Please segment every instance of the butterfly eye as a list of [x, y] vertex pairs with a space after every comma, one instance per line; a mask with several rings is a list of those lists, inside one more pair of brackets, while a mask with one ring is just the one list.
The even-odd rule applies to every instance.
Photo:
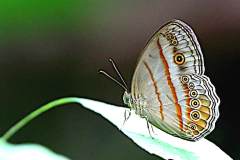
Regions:
[[191, 119], [195, 121], [196, 121], [200, 119], [200, 112], [196, 110], [194, 110], [189, 114], [191, 115]]
[[181, 76], [181, 81], [184, 85], [185, 84], [189, 82], [189, 77], [185, 75], [183, 76]]
[[198, 92], [196, 90], [192, 90], [190, 91], [190, 95], [192, 98], [196, 98], [198, 96]]
[[200, 105], [200, 101], [197, 99], [192, 99], [190, 103], [192, 108], [198, 108]]
[[197, 127], [196, 124], [192, 123], [190, 125], [189, 123], [189, 128], [192, 130], [196, 130]]
[[177, 53], [174, 57], [174, 62], [179, 65], [181, 65], [185, 62], [185, 58], [183, 54], [181, 53]]

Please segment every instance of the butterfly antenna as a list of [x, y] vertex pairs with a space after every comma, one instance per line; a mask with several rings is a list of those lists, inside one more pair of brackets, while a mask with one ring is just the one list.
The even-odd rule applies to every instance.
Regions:
[[99, 70], [99, 73], [104, 75], [112, 80], [120, 86], [126, 91], [128, 91], [128, 89], [122, 84], [114, 78], [111, 76], [106, 72], [102, 70]]
[[[109, 58], [110, 63], [111, 62], [114, 69], [120, 78], [123, 83], [123, 85], [124, 85], [126, 89], [128, 88], [126, 83], [121, 74], [119, 70], [116, 66], [114, 61], [112, 60], [114, 59]], [[129, 90], [125, 90], [127, 91]]]

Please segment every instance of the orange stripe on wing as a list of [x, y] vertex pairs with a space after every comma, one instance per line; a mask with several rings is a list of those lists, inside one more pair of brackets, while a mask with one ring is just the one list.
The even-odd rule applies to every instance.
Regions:
[[160, 111], [161, 119], [164, 120], [163, 111], [161, 98], [160, 100], [160, 93], [157, 86], [157, 82], [155, 80], [152, 72], [148, 64], [146, 63], [148, 62], [143, 61], [143, 62], [149, 73], [150, 77], [150, 78], [152, 81], [155, 91], [156, 95], [157, 95], [157, 99], [160, 104], [159, 109], [160, 107]]
[[161, 59], [165, 69], [165, 74], [167, 78], [167, 81], [173, 96], [176, 109], [178, 119], [179, 123], [179, 127], [182, 131], [183, 129], [182, 113], [181, 107], [178, 102], [178, 100], [175, 88], [173, 84], [170, 76], [169, 67], [166, 59], [163, 53], [163, 51], [159, 41], [159, 39], [158, 37], [157, 44], [159, 49], [160, 59]]

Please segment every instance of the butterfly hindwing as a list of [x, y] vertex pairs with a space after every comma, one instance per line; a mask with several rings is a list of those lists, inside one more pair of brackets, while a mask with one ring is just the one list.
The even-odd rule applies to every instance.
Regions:
[[219, 115], [218, 107], [220, 103], [220, 101], [217, 95], [216, 94], [215, 88], [208, 77], [204, 75], [200, 76], [195, 74], [189, 74], [187, 75], [182, 75], [180, 78], [181, 83], [183, 87], [182, 95], [185, 95], [178, 99], [182, 105], [184, 109], [184, 114], [183, 115], [185, 132], [187, 133], [189, 139], [192, 140], [197, 140], [201, 138], [201, 137], [205, 137], [208, 134], [214, 129], [216, 120], [218, 119]]

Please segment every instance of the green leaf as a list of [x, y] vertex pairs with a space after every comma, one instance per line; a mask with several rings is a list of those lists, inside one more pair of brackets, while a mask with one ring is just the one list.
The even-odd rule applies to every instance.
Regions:
[[59, 155], [48, 149], [40, 145], [36, 144], [21, 144], [17, 145], [11, 144], [5, 141], [0, 139], [0, 159], [3, 160], [69, 160], [69, 159], [61, 155]]

